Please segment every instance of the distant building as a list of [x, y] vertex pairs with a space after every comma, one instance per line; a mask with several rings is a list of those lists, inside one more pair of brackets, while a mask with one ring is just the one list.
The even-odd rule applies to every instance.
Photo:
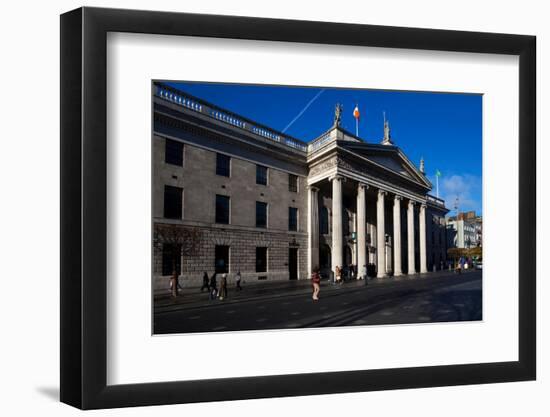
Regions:
[[449, 241], [449, 247], [465, 248], [482, 247], [482, 217], [476, 215], [475, 211], [467, 211], [469, 212], [458, 213], [458, 220], [456, 216], [448, 217], [447, 222]]
[[166, 288], [166, 277], [175, 268], [183, 276], [182, 285], [198, 284], [205, 270], [210, 275], [215, 271], [233, 276], [238, 270], [246, 281], [308, 279], [316, 266], [328, 276], [337, 267], [356, 265], [360, 276], [364, 264], [379, 277], [431, 271], [446, 262], [445, 202], [429, 194], [432, 187], [422, 168], [418, 169], [392, 140], [388, 121], [384, 125], [384, 136], [379, 143], [367, 142], [340, 127], [341, 107], [337, 106], [334, 122], [326, 132], [307, 143], [161, 83], [156, 83], [153, 95], [154, 122], [153, 133], [153, 223], [154, 233], [162, 227], [183, 226], [200, 232], [196, 255], [181, 257], [174, 266], [168, 255], [174, 250], [169, 241], [154, 240], [153, 272], [155, 288]]

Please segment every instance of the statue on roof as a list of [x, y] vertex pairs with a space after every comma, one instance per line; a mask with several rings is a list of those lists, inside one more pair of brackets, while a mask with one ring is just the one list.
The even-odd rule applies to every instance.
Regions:
[[382, 144], [387, 145], [393, 145], [393, 143], [391, 137], [389, 122], [390, 121], [386, 119], [385, 112], [384, 113], [384, 136], [382, 142]]
[[343, 105], [339, 103], [337, 103], [335, 107], [334, 122], [334, 126], [335, 126], [339, 127], [341, 124], [341, 120], [343, 109]]

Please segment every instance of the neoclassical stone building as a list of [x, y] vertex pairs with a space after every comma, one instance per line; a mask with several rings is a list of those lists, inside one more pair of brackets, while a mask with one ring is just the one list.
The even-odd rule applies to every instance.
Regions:
[[[326, 277], [338, 266], [357, 265], [360, 276], [365, 264], [371, 274], [380, 277], [427, 272], [441, 267], [446, 260], [445, 202], [429, 194], [432, 186], [424, 174], [423, 161], [418, 169], [392, 141], [389, 124], [385, 121], [383, 139], [378, 143], [368, 142], [344, 130], [340, 124], [341, 109], [337, 106], [334, 122], [325, 133], [308, 143], [281, 133], [227, 110], [161, 83], [155, 83], [153, 95], [154, 126], [153, 131], [153, 271], [155, 288], [166, 288], [166, 277], [174, 268], [183, 276], [182, 285], [198, 285], [205, 270], [210, 275], [215, 271], [228, 273], [231, 280], [238, 270], [247, 281], [307, 279], [314, 267], [319, 266]], [[172, 255], [182, 242], [170, 241], [158, 230], [191, 229], [192, 251], [183, 250], [175, 262]]]

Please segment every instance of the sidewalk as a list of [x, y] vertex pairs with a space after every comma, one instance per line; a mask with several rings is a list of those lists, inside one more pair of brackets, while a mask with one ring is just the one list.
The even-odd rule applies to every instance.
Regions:
[[[181, 290], [177, 298], [173, 299], [168, 290], [154, 295], [154, 313], [160, 313], [202, 307], [212, 307], [236, 303], [283, 297], [299, 297], [311, 294], [312, 290], [310, 279], [303, 280], [289, 281], [255, 282], [243, 283], [243, 290], [237, 291], [234, 286], [228, 287], [228, 297], [224, 300], [210, 300], [208, 290], [201, 293], [200, 288], [186, 288]], [[476, 270], [471, 270], [458, 275], [453, 272], [445, 271], [430, 272], [425, 274], [403, 275], [399, 277], [374, 278], [368, 281], [368, 288], [384, 286], [415, 280], [448, 277], [454, 277], [458, 278], [469, 275]], [[365, 289], [365, 280], [352, 280], [340, 285], [332, 284], [326, 280], [321, 282], [321, 294], [333, 293], [344, 290]]]

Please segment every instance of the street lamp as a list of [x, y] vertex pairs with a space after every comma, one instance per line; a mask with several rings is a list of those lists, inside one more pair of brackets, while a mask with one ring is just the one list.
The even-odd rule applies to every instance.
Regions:
[[[456, 219], [455, 223], [456, 227], [456, 246], [458, 249], [459, 243], [459, 196], [457, 195], [455, 199], [454, 208], [456, 211]], [[457, 265], [456, 262], [454, 266], [456, 269]], [[458, 262], [458, 260], [455, 261]]]

